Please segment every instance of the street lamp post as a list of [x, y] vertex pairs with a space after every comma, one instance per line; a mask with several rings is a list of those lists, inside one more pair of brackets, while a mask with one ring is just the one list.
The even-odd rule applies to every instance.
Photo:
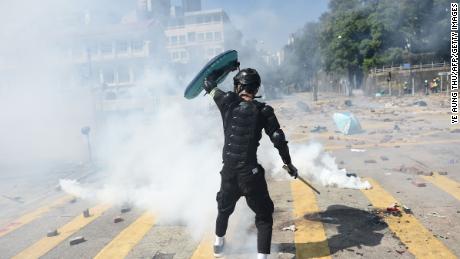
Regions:
[[88, 155], [89, 163], [91, 164], [93, 163], [92, 156], [92, 150], [90, 140], [90, 134], [91, 128], [88, 126], [84, 126], [86, 127], [81, 128], [81, 133], [85, 136], [87, 141]]

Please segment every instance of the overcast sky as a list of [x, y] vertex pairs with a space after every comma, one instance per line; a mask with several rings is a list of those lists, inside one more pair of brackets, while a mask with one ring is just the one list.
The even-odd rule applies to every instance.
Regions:
[[276, 51], [286, 44], [288, 39], [289, 34], [294, 32], [303, 27], [306, 22], [316, 20], [327, 10], [328, 0], [255, 0], [238, 1], [220, 0], [202, 0], [204, 9], [222, 8], [226, 11], [237, 28], [241, 30], [245, 39], [256, 39], [263, 42], [264, 48], [272, 51]]

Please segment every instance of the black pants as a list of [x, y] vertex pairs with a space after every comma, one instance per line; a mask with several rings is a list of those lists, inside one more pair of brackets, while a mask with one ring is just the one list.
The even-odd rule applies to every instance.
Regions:
[[250, 167], [246, 166], [242, 168], [228, 167], [224, 165], [224, 167], [221, 172], [221, 186], [216, 198], [218, 206], [218, 214], [216, 222], [216, 235], [220, 237], [225, 236], [230, 215], [233, 213], [236, 204], [241, 196], [245, 196], [247, 204], [255, 213], [255, 222], [257, 230], [257, 247], [259, 253], [270, 254], [270, 248], [271, 244], [274, 206], [268, 192], [267, 185], [264, 175], [264, 169], [259, 165]]

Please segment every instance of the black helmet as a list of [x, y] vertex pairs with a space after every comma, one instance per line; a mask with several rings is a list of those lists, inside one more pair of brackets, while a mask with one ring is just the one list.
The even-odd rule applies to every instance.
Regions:
[[[261, 83], [261, 79], [258, 73], [255, 69], [250, 68], [246, 68], [239, 71], [235, 77], [233, 78], [234, 82], [235, 92], [240, 92], [244, 90], [249, 93], [253, 94], [257, 93]], [[241, 85], [240, 89], [237, 85]]]

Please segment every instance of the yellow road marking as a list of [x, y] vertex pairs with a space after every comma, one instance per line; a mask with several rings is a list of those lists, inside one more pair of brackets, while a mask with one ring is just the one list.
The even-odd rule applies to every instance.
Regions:
[[212, 243], [213, 245], [213, 239], [214, 235], [209, 232], [209, 233], [205, 235], [199, 244], [192, 256], [191, 259], [207, 259], [212, 258], [214, 257], [213, 252], [213, 248]]
[[52, 237], [45, 237], [40, 240], [13, 257], [13, 259], [38, 258], [44, 255], [63, 241], [103, 214], [110, 206], [106, 205], [99, 205], [90, 209], [91, 216], [87, 218], [83, 217], [83, 215], [78, 216], [68, 223], [62, 227], [58, 229], [59, 235]]
[[39, 218], [49, 211], [53, 208], [61, 205], [69, 201], [74, 197], [70, 196], [69, 196], [65, 196], [60, 198], [50, 204], [47, 205], [39, 208], [34, 211], [31, 212], [26, 214], [11, 222], [1, 228], [0, 229], [0, 237], [1, 237], [27, 224]]
[[457, 182], [452, 180], [447, 177], [437, 174], [439, 173], [434, 173], [433, 176], [422, 176], [424, 179], [432, 183], [441, 189], [453, 196], [457, 199], [460, 200], [460, 183]]
[[139, 243], [142, 239], [152, 227], [155, 223], [155, 218], [151, 213], [147, 212], [142, 215], [135, 221], [126, 228], [101, 250], [94, 258], [97, 259], [101, 259], [105, 258], [110, 259], [125, 258], [138, 242]]
[[[408, 248], [409, 251], [418, 258], [457, 258], [452, 252], [429, 231], [412, 215], [403, 213], [402, 217], [389, 216], [384, 218], [389, 227], [400, 239]], [[387, 192], [375, 181], [371, 179], [365, 179], [370, 182], [373, 188], [369, 190], [361, 190], [364, 194], [375, 207], [385, 209], [390, 205], [398, 202], [392, 195]]]
[[295, 221], [295, 225], [297, 229], [295, 233], [296, 258], [330, 258], [330, 251], [328, 245], [327, 238], [323, 226], [321, 222], [309, 220], [303, 217], [307, 214], [318, 213], [319, 209], [317, 205], [315, 194], [306, 186], [301, 181], [296, 180], [291, 182], [291, 188], [293, 200]]

